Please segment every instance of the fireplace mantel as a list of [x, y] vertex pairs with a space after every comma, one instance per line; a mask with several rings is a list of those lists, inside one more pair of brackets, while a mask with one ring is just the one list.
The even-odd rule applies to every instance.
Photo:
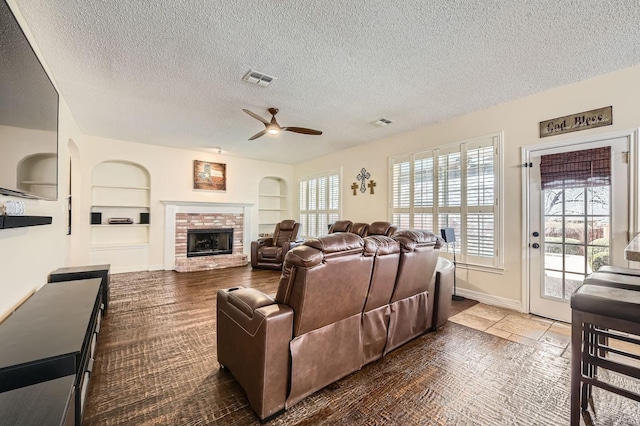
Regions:
[[210, 213], [243, 213], [244, 223], [243, 233], [245, 237], [243, 241], [243, 252], [246, 254], [250, 253], [250, 237], [253, 233], [252, 217], [254, 204], [246, 203], [228, 203], [160, 200], [165, 206], [164, 258], [164, 270], [175, 270], [176, 254], [175, 242], [176, 238], [176, 215], [180, 213], [205, 214]]

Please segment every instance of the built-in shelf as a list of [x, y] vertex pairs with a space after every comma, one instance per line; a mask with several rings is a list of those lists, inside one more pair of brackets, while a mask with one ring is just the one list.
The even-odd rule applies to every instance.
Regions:
[[56, 182], [38, 181], [21, 181], [22, 184], [29, 185], [49, 186], [56, 186], [57, 184]]
[[264, 177], [261, 181], [258, 188], [259, 200], [258, 210], [259, 214], [258, 231], [259, 235], [266, 235], [274, 232], [275, 225], [284, 219], [288, 218], [287, 185], [285, 181], [277, 177]]
[[112, 189], [133, 190], [141, 190], [143, 191], [151, 189], [148, 187], [126, 186], [103, 185], [94, 185], [91, 187], [95, 188]]
[[144, 248], [148, 248], [149, 244], [147, 243], [131, 243], [127, 244], [119, 243], [115, 243], [113, 244], [97, 244], [91, 245], [91, 249], [103, 250], [126, 249]]
[[[132, 267], [137, 270], [147, 268], [149, 261], [150, 219], [151, 209], [150, 190], [151, 184], [149, 172], [141, 165], [126, 161], [114, 160], [99, 164], [94, 168], [92, 179], [91, 227], [90, 262], [97, 264], [111, 264], [114, 269], [127, 270]], [[110, 219], [131, 219], [131, 223], [108, 223]]]
[[96, 208], [134, 208], [147, 209], [150, 207], [147, 205], [120, 205], [110, 204], [108, 205], [94, 205], [91, 207]]
[[149, 224], [131, 223], [114, 224], [110, 224], [106, 223], [108, 224], [94, 224], [90, 226], [95, 227], [109, 227], [113, 228], [118, 227], [147, 227], [151, 226]]
[[22, 216], [0, 215], [0, 229], [6, 229], [24, 227], [43, 225], [47, 225], [52, 223], [52, 216]]

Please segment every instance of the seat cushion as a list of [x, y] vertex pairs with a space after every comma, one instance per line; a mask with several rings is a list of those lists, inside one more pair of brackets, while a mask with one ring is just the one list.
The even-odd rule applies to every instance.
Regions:
[[273, 259], [277, 258], [278, 254], [278, 253], [281, 249], [282, 248], [275, 246], [271, 246], [273, 247], [263, 247], [260, 251], [261, 257], [267, 259]]
[[584, 284], [575, 291], [571, 297], [571, 309], [619, 319], [635, 322], [640, 322], [640, 292], [631, 290], [594, 285]]

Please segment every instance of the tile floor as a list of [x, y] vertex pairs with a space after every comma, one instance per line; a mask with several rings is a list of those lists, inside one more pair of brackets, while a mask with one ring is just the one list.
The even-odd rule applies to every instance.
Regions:
[[[571, 325], [566, 323], [506, 309], [479, 303], [449, 318], [450, 321], [479, 330], [559, 356], [570, 358]], [[640, 346], [618, 340], [610, 339], [610, 346], [640, 356]], [[614, 354], [609, 354], [619, 362], [625, 363], [640, 368], [640, 360], [632, 359]]]
[[532, 347], [560, 356], [570, 357], [569, 345], [571, 337], [571, 328], [570, 324], [543, 318], [534, 315], [521, 313], [506, 309], [479, 303], [449, 318], [450, 321]]

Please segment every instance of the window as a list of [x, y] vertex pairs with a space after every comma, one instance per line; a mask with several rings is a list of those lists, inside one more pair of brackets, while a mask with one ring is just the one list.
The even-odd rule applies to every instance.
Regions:
[[[391, 203], [393, 222], [402, 228], [426, 229], [436, 231], [444, 227], [454, 227], [457, 240], [455, 246], [457, 260], [462, 263], [495, 267], [501, 267], [499, 199], [500, 156], [502, 135], [495, 134], [413, 154], [391, 158], [392, 199]], [[445, 245], [441, 251], [452, 251], [452, 247]]]
[[313, 237], [327, 234], [329, 224], [334, 223], [339, 217], [340, 203], [340, 178], [339, 171], [335, 170], [323, 174], [302, 178], [299, 183], [299, 202], [301, 234], [304, 238]]

